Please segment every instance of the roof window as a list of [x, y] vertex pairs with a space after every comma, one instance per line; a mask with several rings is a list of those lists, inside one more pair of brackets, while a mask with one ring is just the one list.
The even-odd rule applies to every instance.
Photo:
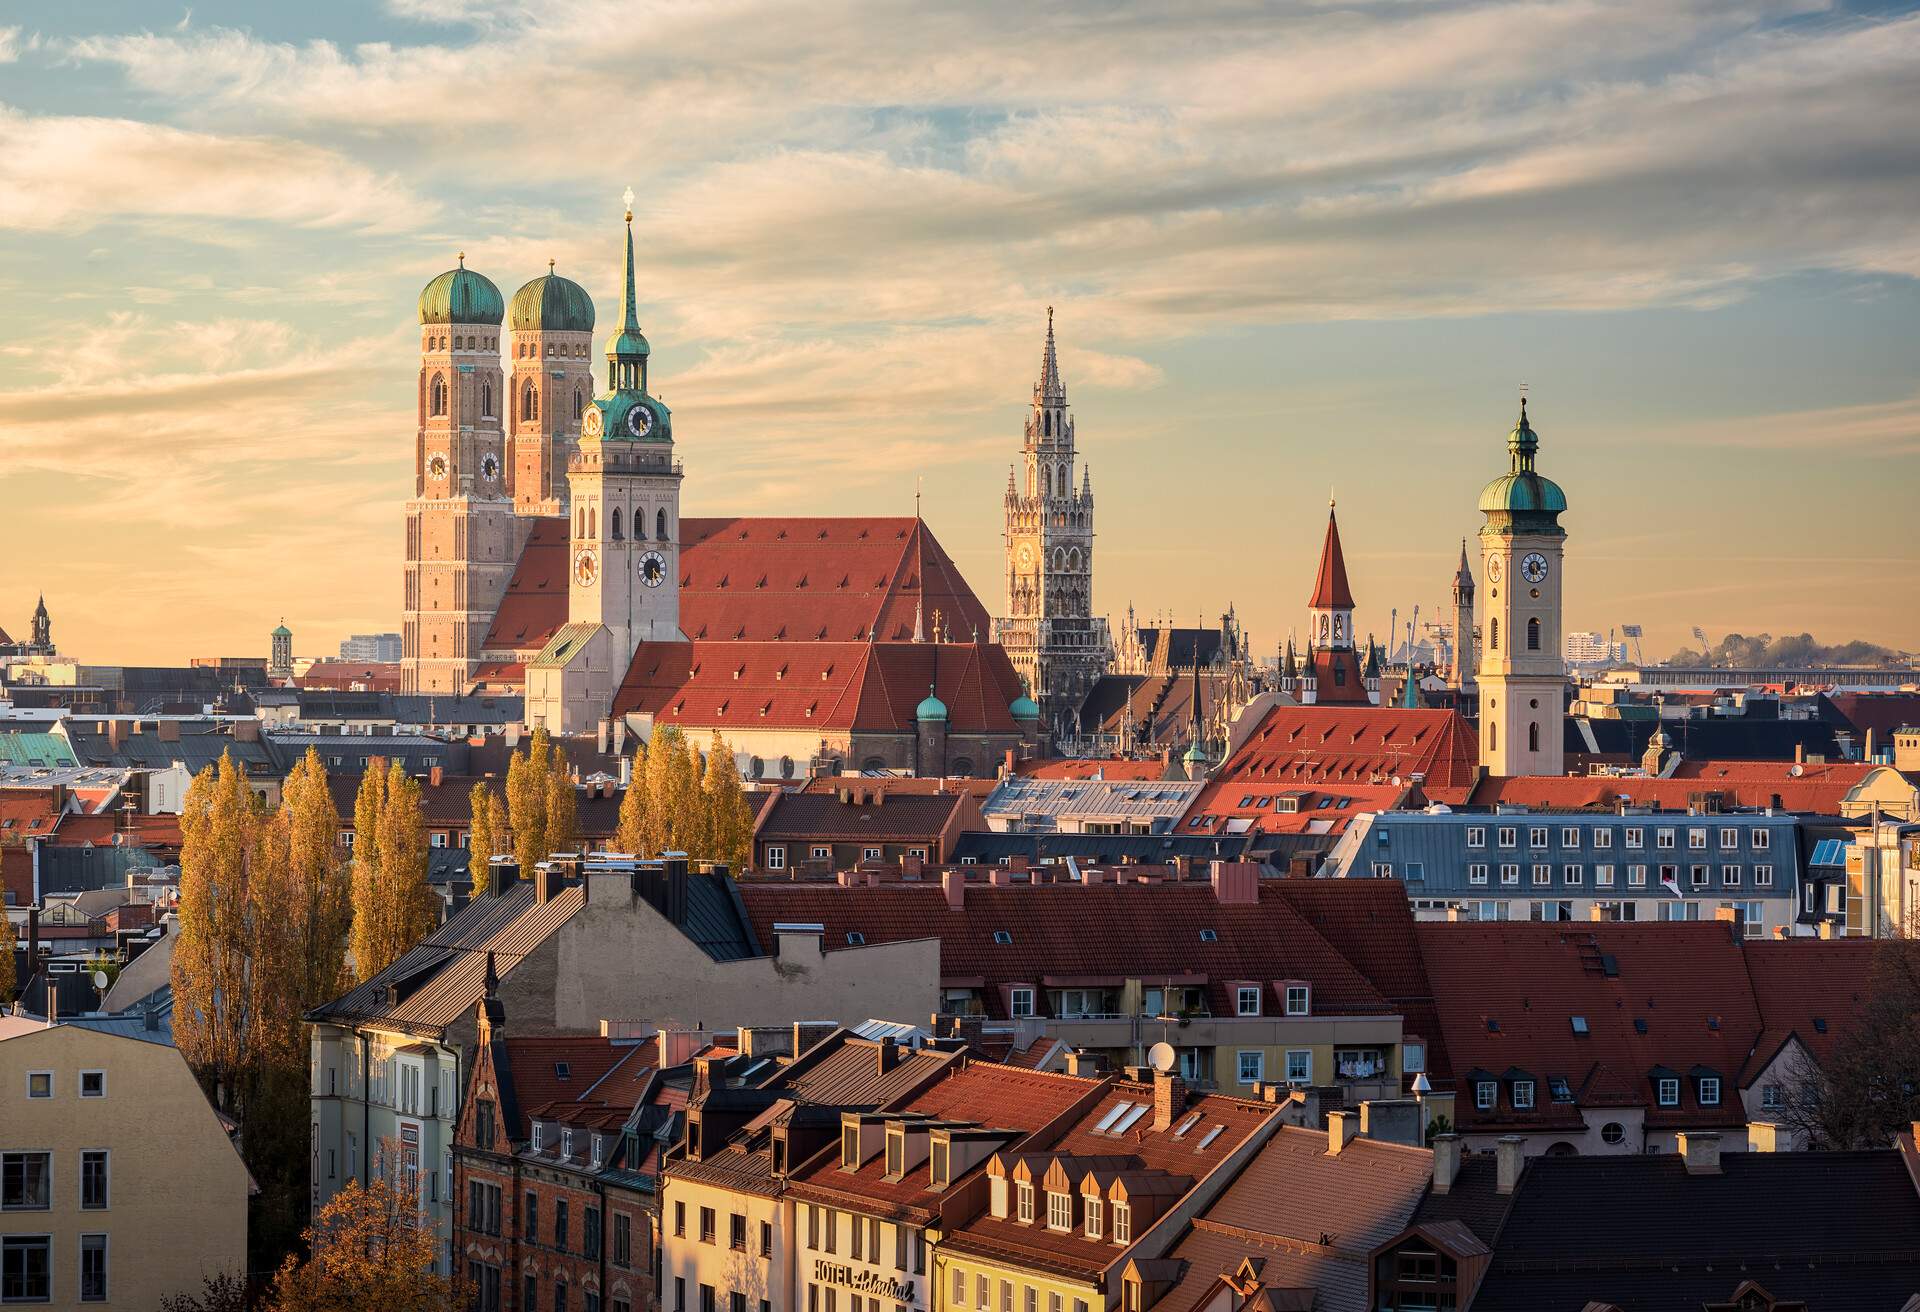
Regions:
[[1636, 1017], [1633, 1022], [1636, 1033], [1643, 1035], [1647, 1034], [1649, 1030], [1648, 1024], [1645, 1018], [1641, 1017]]
[[1013, 941], [1010, 931], [1002, 930], [995, 930], [993, 937], [994, 943], [998, 945], [1010, 945]]
[[1204, 928], [1199, 931], [1199, 938], [1202, 943], [1213, 943], [1218, 941], [1217, 936], [1217, 931], [1211, 928]]
[[861, 946], [865, 945], [866, 941], [864, 934], [859, 931], [848, 931], [845, 937], [847, 944], [851, 946]]
[[1132, 1104], [1124, 1100], [1115, 1104], [1095, 1127], [1095, 1132], [1108, 1132], [1118, 1120], [1128, 1109]]
[[570, 1065], [566, 1062], [556, 1062], [554, 1065], [554, 1072], [557, 1079], [564, 1080], [570, 1080]]
[[1583, 1016], [1575, 1015], [1570, 1018], [1572, 1031], [1575, 1035], [1584, 1036], [1588, 1035], [1590, 1031], [1587, 1019]]

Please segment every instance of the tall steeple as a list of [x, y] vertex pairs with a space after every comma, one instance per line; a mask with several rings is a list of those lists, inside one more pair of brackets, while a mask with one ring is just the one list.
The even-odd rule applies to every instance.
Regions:
[[1048, 306], [1048, 322], [1039, 377], [1035, 386], [1035, 404], [1051, 407], [1062, 407], [1067, 403], [1065, 390], [1058, 365], [1053, 323], [1054, 309]]
[[621, 325], [607, 343], [606, 356], [608, 363], [607, 390], [611, 392], [632, 391], [645, 392], [648, 385], [647, 374], [650, 346], [638, 323], [633, 232], [633, 192], [629, 187], [623, 197], [625, 204], [625, 246]]
[[1462, 538], [1460, 559], [1452, 589], [1454, 616], [1451, 666], [1448, 672], [1448, 684], [1458, 693], [1473, 681], [1474, 659], [1473, 618], [1474, 611], [1475, 583], [1468, 558], [1466, 540]]
[[1328, 520], [1314, 589], [1309, 601], [1310, 666], [1315, 682], [1315, 702], [1364, 704], [1370, 700], [1355, 647], [1353, 613], [1355, 605], [1348, 579], [1334, 499], [1330, 495]]

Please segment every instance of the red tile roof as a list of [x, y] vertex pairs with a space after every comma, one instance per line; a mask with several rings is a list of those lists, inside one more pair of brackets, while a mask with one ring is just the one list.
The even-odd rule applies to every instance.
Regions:
[[826, 775], [806, 780], [796, 791], [809, 794], [836, 794], [843, 790], [864, 790], [867, 794], [884, 796], [929, 795], [965, 793], [980, 801], [990, 795], [999, 782], [995, 779], [946, 777], [835, 775]]
[[[42, 838], [53, 834], [65, 817], [51, 790], [8, 789], [0, 793], [0, 844], [20, 843], [29, 838]], [[86, 818], [75, 816], [76, 820]]]
[[[990, 618], [950, 557], [922, 521], [912, 517], [794, 518], [686, 518], [681, 521], [680, 604], [682, 629], [694, 640], [761, 642], [906, 642], [913, 639], [917, 614], [922, 633], [931, 639], [936, 616], [950, 641], [965, 643], [990, 634]], [[537, 520], [484, 645], [489, 653], [537, 652], [567, 619], [567, 521]]]
[[1352, 609], [1355, 605], [1349, 585], [1334, 509], [1330, 505], [1328, 523], [1313, 593], [1308, 603], [1312, 609]]
[[1272, 708], [1216, 775], [1217, 780], [1245, 785], [1300, 786], [1310, 783], [1349, 785], [1387, 784], [1396, 775], [1408, 783], [1414, 773], [1421, 773], [1428, 788], [1467, 787], [1477, 772], [1477, 748], [1473, 729], [1453, 710], [1280, 705]]
[[977, 803], [967, 794], [901, 794], [879, 798], [865, 795], [845, 804], [833, 794], [784, 792], [773, 794], [761, 810], [754, 829], [754, 840], [913, 842], [935, 843], [948, 829], [971, 818], [973, 828], [984, 828]]
[[[1308, 924], [1277, 880], [1260, 880], [1258, 904], [1222, 905], [1209, 883], [966, 885], [963, 909], [951, 909], [939, 884], [891, 883], [855, 887], [806, 883], [744, 883], [739, 889], [760, 941], [772, 943], [774, 922], [821, 923], [830, 948], [857, 931], [867, 944], [939, 938], [942, 978], [980, 980], [989, 1015], [1005, 1016], [1000, 984], [1025, 983], [1043, 990], [1048, 977], [1113, 980], [1203, 976], [1215, 1015], [1232, 1015], [1231, 981], [1304, 979], [1311, 982], [1316, 1013], [1386, 1015], [1393, 1010], [1368, 977]], [[995, 942], [1002, 931], [1012, 942]]]
[[932, 686], [947, 707], [949, 733], [1018, 733], [1010, 708], [1022, 689], [1004, 648], [984, 643], [897, 643], [723, 640], [642, 644], [614, 701], [615, 713], [645, 712], [661, 723], [697, 727], [912, 732], [918, 706]]
[[1757, 941], [1746, 945], [1743, 955], [1766, 1034], [1756, 1045], [1754, 1056], [1764, 1064], [1789, 1034], [1797, 1035], [1817, 1061], [1829, 1060], [1837, 1042], [1856, 1022], [1871, 991], [1871, 979], [1880, 944], [1868, 939], [1797, 939]]
[[1021, 761], [1016, 768], [1016, 773], [1024, 777], [1044, 779], [1082, 780], [1098, 777], [1108, 781], [1160, 781], [1168, 776], [1168, 764], [1160, 759], [1097, 758], [1093, 759], [1058, 759]]
[[[1341, 833], [1357, 815], [1391, 809], [1402, 804], [1408, 793], [1407, 785], [1296, 786], [1254, 785], [1245, 782], [1217, 780], [1207, 784], [1176, 828], [1177, 833]], [[1231, 825], [1234, 820], [1248, 821], [1247, 825]], [[1290, 801], [1294, 809], [1283, 809]]]
[[1673, 776], [1486, 777], [1471, 791], [1472, 806], [1523, 805], [1538, 809], [1610, 809], [1623, 798], [1640, 805], [1680, 811], [1704, 794], [1718, 794], [1737, 807], [1773, 806], [1776, 797], [1785, 811], [1837, 815], [1841, 801], [1874, 767], [1863, 762], [1801, 764], [1796, 776], [1794, 762], [1701, 761], [1683, 762]]
[[352, 662], [341, 660], [316, 660], [305, 672], [294, 679], [295, 686], [303, 689], [322, 690], [355, 690], [399, 692], [401, 667], [398, 663]]
[[517, 1106], [520, 1124], [507, 1127], [513, 1139], [526, 1138], [529, 1132], [527, 1114], [561, 1100], [577, 1101], [616, 1066], [632, 1058], [644, 1062], [644, 1045], [613, 1042], [601, 1036], [508, 1036], [498, 1042], [506, 1057], [505, 1069], [496, 1061], [496, 1079], [511, 1086], [512, 1098], [503, 1097], [502, 1106]]
[[[1464, 1132], [1580, 1127], [1579, 1106], [1643, 1105], [1650, 1129], [1745, 1122], [1734, 1083], [1763, 1027], [1743, 956], [1726, 923], [1433, 923], [1415, 925], [1458, 1087], [1455, 1116]], [[1653, 1072], [1657, 1066], [1680, 1074], [1682, 1103], [1674, 1109], [1655, 1106]], [[1534, 1110], [1514, 1110], [1503, 1077], [1516, 1067], [1536, 1082]], [[1719, 1107], [1701, 1107], [1689, 1073], [1696, 1066], [1708, 1067], [1723, 1081]], [[1477, 1071], [1502, 1081], [1497, 1109], [1478, 1112], [1470, 1088]], [[1554, 1077], [1568, 1081], [1575, 1102], [1555, 1104], [1549, 1088]], [[1583, 1018], [1588, 1032], [1577, 1033], [1572, 1018]]]

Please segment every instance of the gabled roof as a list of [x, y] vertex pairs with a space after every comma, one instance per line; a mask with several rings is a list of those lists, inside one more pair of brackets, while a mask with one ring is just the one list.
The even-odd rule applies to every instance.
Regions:
[[542, 649], [568, 617], [569, 576], [568, 555], [569, 524], [565, 517], [536, 518], [481, 649], [487, 652], [516, 652], [527, 658]]
[[1318, 782], [1334, 785], [1386, 784], [1396, 775], [1406, 782], [1419, 772], [1427, 789], [1466, 787], [1473, 783], [1478, 765], [1474, 730], [1457, 712], [1445, 709], [1276, 705], [1272, 707], [1215, 776], [1224, 784], [1287, 786]]
[[1703, 798], [1716, 796], [1724, 807], [1762, 808], [1776, 804], [1788, 812], [1837, 815], [1841, 802], [1873, 767], [1860, 762], [1799, 764], [1792, 762], [1684, 761], [1672, 776], [1489, 776], [1479, 782], [1467, 800], [1472, 806], [1517, 805], [1553, 810], [1612, 809], [1622, 798], [1636, 805], [1683, 811]]
[[1746, 945], [1743, 955], [1764, 1029], [1742, 1074], [1742, 1084], [1759, 1073], [1791, 1035], [1798, 1038], [1817, 1062], [1829, 1059], [1839, 1038], [1855, 1025], [1871, 992], [1871, 979], [1880, 944], [1868, 939], [1795, 939], [1755, 942]]
[[980, 809], [968, 793], [932, 794], [901, 794], [875, 799], [869, 794], [844, 803], [835, 794], [779, 792], [769, 797], [754, 827], [755, 840], [913, 842], [932, 842], [957, 822], [972, 817], [977, 823]]
[[[530, 1114], [547, 1108], [550, 1103], [582, 1100], [603, 1078], [625, 1062], [644, 1068], [649, 1065], [647, 1044], [617, 1043], [598, 1035], [517, 1036], [510, 1033], [495, 1041], [495, 1076], [500, 1089], [502, 1113], [508, 1116], [508, 1136], [517, 1141], [528, 1138]], [[507, 1061], [499, 1060], [503, 1050]]]

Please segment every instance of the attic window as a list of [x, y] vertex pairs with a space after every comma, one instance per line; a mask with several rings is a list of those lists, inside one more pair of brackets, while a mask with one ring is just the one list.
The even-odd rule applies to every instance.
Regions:
[[1104, 1133], [1110, 1131], [1120, 1118], [1131, 1106], [1130, 1102], [1124, 1100], [1117, 1103], [1095, 1126], [1095, 1133]]
[[1486, 1030], [1491, 1033], [1496, 1033], [1500, 1031], [1500, 1026], [1497, 1019], [1490, 1017], [1486, 1019]]
[[1645, 1018], [1636, 1017], [1633, 1022], [1634, 1028], [1637, 1034], [1643, 1035], [1647, 1034], [1649, 1029], [1648, 1024]]
[[864, 934], [859, 931], [850, 931], [845, 934], [846, 941], [849, 946], [864, 946], [866, 942]]
[[570, 1080], [570, 1067], [568, 1062], [555, 1062], [554, 1067], [555, 1077], [560, 1080]]
[[994, 943], [998, 945], [1010, 945], [1013, 941], [1010, 931], [1002, 930], [995, 930], [993, 937]]
[[1206, 1150], [1222, 1132], [1225, 1128], [1224, 1123], [1213, 1126], [1199, 1142], [1196, 1146], [1195, 1152], [1201, 1152]]
[[1208, 928], [1204, 928], [1199, 931], [1199, 938], [1202, 943], [1212, 943], [1217, 942], [1217, 933], [1214, 929]]
[[1813, 1025], [1817, 1033], [1823, 1034], [1827, 1033], [1828, 1028], [1826, 1019], [1823, 1017], [1813, 1017]]
[[1583, 1016], [1576, 1015], [1571, 1017], [1571, 1026], [1574, 1035], [1585, 1036], [1590, 1033], [1587, 1019]]
[[1566, 1077], [1550, 1076], [1549, 1080], [1550, 1098], [1557, 1103], [1573, 1103], [1573, 1093]]
[[1195, 1111], [1185, 1118], [1175, 1130], [1174, 1137], [1182, 1138], [1199, 1122], [1202, 1116], [1201, 1112]]

